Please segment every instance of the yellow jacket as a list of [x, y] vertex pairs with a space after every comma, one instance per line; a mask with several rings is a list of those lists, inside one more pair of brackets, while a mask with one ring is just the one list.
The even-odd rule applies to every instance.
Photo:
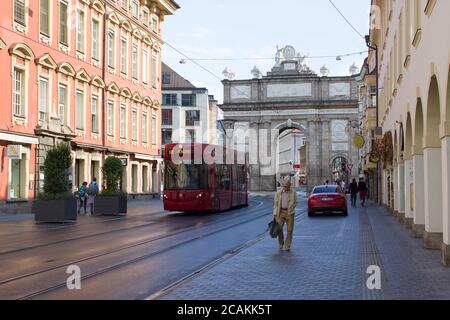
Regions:
[[[297, 203], [297, 196], [295, 191], [291, 188], [288, 192], [289, 193], [288, 202], [288, 214], [292, 214], [291, 215], [295, 214], [295, 210]], [[273, 214], [274, 216], [278, 216], [281, 210], [282, 198], [282, 196], [283, 188], [282, 188], [276, 192], [274, 202], [274, 207]]]

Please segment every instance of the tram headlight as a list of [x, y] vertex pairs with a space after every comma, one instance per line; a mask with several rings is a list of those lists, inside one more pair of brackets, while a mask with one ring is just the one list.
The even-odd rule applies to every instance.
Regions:
[[203, 193], [199, 193], [201, 194], [198, 194], [196, 198], [199, 199], [203, 197]]

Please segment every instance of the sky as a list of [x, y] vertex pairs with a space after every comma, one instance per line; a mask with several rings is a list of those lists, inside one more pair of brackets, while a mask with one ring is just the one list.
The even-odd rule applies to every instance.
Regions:
[[[209, 71], [205, 71], [190, 60], [180, 65], [180, 60], [186, 58], [165, 44], [163, 48], [163, 61], [196, 86], [208, 88], [210, 94], [215, 95], [221, 104], [223, 98], [222, 71], [227, 67], [236, 74], [236, 79], [252, 79], [251, 71], [256, 65], [264, 75], [273, 67], [277, 44], [280, 48], [290, 44], [299, 52], [312, 56], [335, 56], [367, 50], [365, 42], [344, 20], [328, 0], [175, 0], [182, 7], [172, 16], [166, 17], [163, 27], [163, 40], [192, 59], [250, 58], [253, 60], [213, 61], [196, 61]], [[368, 34], [370, 0], [332, 0], [335, 4], [362, 35]], [[314, 59], [307, 59], [307, 63], [318, 75], [321, 67], [325, 64], [330, 71], [330, 76], [341, 75], [349, 75], [349, 67], [355, 62], [359, 69], [362, 65], [365, 55], [359, 55], [344, 57], [338, 62], [336, 58]]]

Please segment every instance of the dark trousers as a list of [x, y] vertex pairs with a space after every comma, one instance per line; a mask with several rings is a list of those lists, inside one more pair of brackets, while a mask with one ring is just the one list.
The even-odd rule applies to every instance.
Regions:
[[356, 207], [357, 194], [355, 193], [351, 193], [351, 205], [354, 207]]

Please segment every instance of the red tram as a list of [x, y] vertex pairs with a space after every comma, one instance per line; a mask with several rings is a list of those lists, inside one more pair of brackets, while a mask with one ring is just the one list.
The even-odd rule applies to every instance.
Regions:
[[164, 156], [164, 190], [163, 194], [164, 210], [171, 211], [222, 211], [248, 205], [248, 195], [247, 191], [248, 179], [248, 154], [243, 153], [217, 146], [206, 144], [188, 143], [186, 144], [171, 144], [165, 145]]

